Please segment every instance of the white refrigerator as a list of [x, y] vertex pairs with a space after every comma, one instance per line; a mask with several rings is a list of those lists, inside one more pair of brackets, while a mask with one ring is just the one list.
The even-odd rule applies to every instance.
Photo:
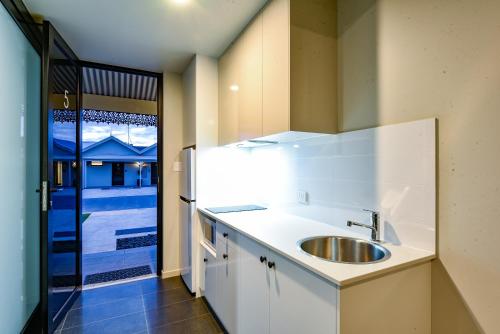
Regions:
[[194, 216], [196, 207], [195, 202], [195, 148], [184, 148], [181, 153], [181, 171], [179, 196], [180, 206], [180, 254], [181, 276], [189, 290], [194, 294], [194, 277], [192, 268], [194, 249], [193, 235], [194, 225]]

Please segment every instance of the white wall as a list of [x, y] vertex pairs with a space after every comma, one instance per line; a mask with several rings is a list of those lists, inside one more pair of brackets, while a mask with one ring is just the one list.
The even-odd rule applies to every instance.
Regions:
[[500, 2], [496, 0], [432, 1], [392, 0], [338, 0], [340, 68], [344, 69], [342, 85], [341, 130], [349, 130], [430, 117], [439, 118], [439, 169], [438, 232], [439, 260], [433, 262], [432, 277], [432, 325], [434, 333], [500, 333], [500, 254], [497, 250], [500, 239], [498, 231], [500, 180], [499, 130], [500, 118], [500, 42]]
[[197, 92], [196, 88], [197, 76], [197, 57], [194, 55], [189, 65], [183, 73], [182, 75], [183, 95], [183, 112], [182, 116], [183, 120], [182, 122], [183, 136], [183, 147], [191, 146], [196, 144], [196, 126], [197, 108]]
[[173, 170], [174, 163], [179, 160], [179, 154], [182, 149], [183, 145], [182, 116], [183, 112], [182, 79], [179, 74], [164, 72], [163, 81], [163, 104], [164, 102], [163, 145], [164, 162], [163, 171], [163, 187], [164, 191], [163, 198], [163, 269], [162, 276], [167, 277], [179, 275], [179, 270], [180, 266], [179, 259], [179, 201], [178, 197], [179, 183], [179, 173]]

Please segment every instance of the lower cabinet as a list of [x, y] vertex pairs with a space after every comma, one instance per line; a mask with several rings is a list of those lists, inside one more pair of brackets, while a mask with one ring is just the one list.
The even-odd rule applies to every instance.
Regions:
[[268, 259], [273, 262], [273, 267], [270, 271], [270, 327], [269, 333], [336, 333], [337, 325], [337, 287], [310, 272], [293, 262], [271, 251]]
[[238, 239], [239, 255], [239, 265], [237, 293], [238, 297], [237, 312], [237, 333], [260, 333], [265, 334], [269, 333], [269, 269], [267, 265], [268, 249], [246, 237], [240, 234]]
[[[337, 323], [337, 291], [336, 286], [326, 281], [289, 260], [245, 236], [238, 234], [228, 242], [225, 225], [217, 235], [216, 249], [217, 253], [216, 265], [215, 312], [229, 333], [248, 334], [260, 333], [264, 334], [285, 333], [289, 334], [309, 332], [330, 334], [336, 333]], [[209, 284], [206, 283], [205, 295], [210, 295]]]
[[205, 287], [204, 291], [206, 300], [207, 300], [211, 307], [215, 309], [216, 301], [216, 279], [217, 281], [216, 272], [217, 268], [216, 263], [216, 257], [212, 255], [212, 253], [205, 249], [204, 259], [205, 267], [205, 282], [204, 280]]
[[216, 242], [216, 258], [209, 252], [205, 252], [205, 296], [227, 331], [232, 334], [287, 334], [304, 333], [333, 334], [337, 333], [348, 334], [366, 333], [389, 334], [410, 333], [429, 334], [431, 330], [431, 270], [429, 262], [413, 266], [406, 269], [338, 289], [337, 286], [310, 272], [294, 262], [247, 237], [218, 223]]
[[216, 237], [216, 296], [215, 311], [219, 319], [229, 333], [237, 333], [236, 329], [237, 317], [236, 310], [237, 296], [236, 289], [237, 285], [238, 261], [238, 248], [236, 245], [234, 231], [226, 228], [220, 228], [218, 223]]

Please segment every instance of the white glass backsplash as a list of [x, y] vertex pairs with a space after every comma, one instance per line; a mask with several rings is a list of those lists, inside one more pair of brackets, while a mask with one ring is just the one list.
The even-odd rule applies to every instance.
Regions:
[[[332, 135], [326, 135], [304, 140], [249, 149], [236, 149], [219, 148], [219, 168], [216, 179], [224, 179], [218, 186], [216, 205], [254, 203], [281, 209], [291, 213], [348, 229], [345, 225], [347, 219], [355, 219], [368, 224], [369, 215], [361, 209], [378, 210], [381, 214], [382, 235], [384, 241], [435, 251], [435, 207], [436, 195], [435, 172], [436, 167], [435, 136], [435, 118]], [[297, 194], [300, 189], [308, 193], [308, 204], [300, 204]], [[366, 229], [351, 227], [367, 236], [371, 233]]]

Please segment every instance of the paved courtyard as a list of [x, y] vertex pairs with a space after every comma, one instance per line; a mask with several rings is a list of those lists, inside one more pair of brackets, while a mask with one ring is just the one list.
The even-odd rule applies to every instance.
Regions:
[[123, 241], [135, 243], [137, 239], [127, 239], [129, 238], [142, 237], [149, 239], [156, 234], [156, 187], [145, 187], [141, 188], [127, 188], [87, 189], [83, 190], [83, 203], [82, 212], [91, 214], [84, 222], [82, 226], [83, 252], [83, 273], [84, 279], [88, 275], [141, 266], [149, 265], [152, 273], [156, 273], [156, 245], [147, 246], [135, 245], [128, 245], [121, 249], [117, 249], [118, 245], [122, 245]]

